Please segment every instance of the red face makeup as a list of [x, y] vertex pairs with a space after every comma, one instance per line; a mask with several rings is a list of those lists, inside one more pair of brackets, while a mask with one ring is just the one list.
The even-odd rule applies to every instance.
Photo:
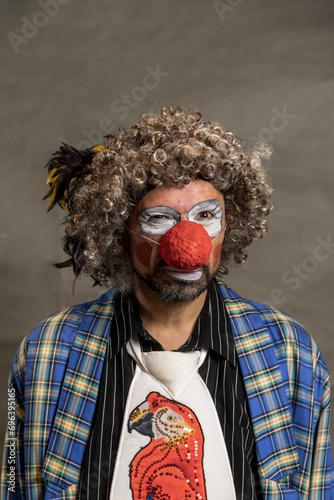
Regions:
[[145, 267], [149, 267], [150, 262], [151, 258], [152, 250], [153, 243], [150, 243], [146, 241], [142, 242], [137, 243], [136, 251], [136, 256], [139, 262]]

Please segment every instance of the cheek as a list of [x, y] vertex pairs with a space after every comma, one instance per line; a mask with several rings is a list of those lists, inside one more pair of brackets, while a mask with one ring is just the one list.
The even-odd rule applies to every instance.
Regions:
[[138, 244], [136, 248], [136, 257], [137, 259], [140, 263], [141, 264], [146, 267], [149, 267], [152, 253], [152, 246], [150, 243], [146, 242], [142, 242]]
[[222, 248], [222, 243], [221, 243], [214, 249], [213, 254], [213, 261], [214, 267], [218, 266], [220, 260]]

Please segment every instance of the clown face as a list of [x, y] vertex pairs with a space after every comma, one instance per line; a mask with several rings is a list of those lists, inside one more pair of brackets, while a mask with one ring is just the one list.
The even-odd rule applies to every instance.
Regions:
[[[185, 186], [167, 187], [156, 187], [143, 197], [130, 216], [128, 226], [130, 230], [128, 234], [131, 257], [136, 275], [136, 281], [142, 281], [162, 299], [170, 301], [186, 301], [193, 300], [205, 290], [212, 279], [219, 265], [225, 225], [224, 206], [224, 200], [222, 195], [211, 183], [201, 180], [196, 180]], [[199, 224], [213, 241], [208, 260], [200, 268], [188, 270], [169, 265], [162, 258], [159, 251], [159, 245], [162, 238], [167, 231], [178, 228], [177, 224], [182, 221], [188, 221]]]

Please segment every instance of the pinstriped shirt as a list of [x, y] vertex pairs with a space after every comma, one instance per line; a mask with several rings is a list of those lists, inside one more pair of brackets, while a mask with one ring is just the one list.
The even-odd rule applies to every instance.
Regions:
[[[213, 282], [209, 289], [205, 303], [193, 333], [189, 340], [177, 350], [183, 352], [199, 349], [204, 346], [209, 347], [208, 355], [198, 372], [208, 388], [216, 408], [224, 436], [229, 457], [236, 492], [237, 500], [254, 500], [261, 497], [257, 474], [253, 432], [249, 417], [246, 396], [235, 348], [230, 324], [227, 317], [225, 305], [217, 284]], [[162, 346], [146, 331], [140, 318], [138, 307], [134, 298], [124, 296], [120, 293], [116, 300], [115, 313], [108, 343], [93, 426], [83, 462], [79, 491], [79, 500], [108, 500], [112, 480], [128, 391], [135, 371], [135, 363], [124, 347], [132, 335], [137, 334], [140, 340], [142, 351], [163, 350]]]

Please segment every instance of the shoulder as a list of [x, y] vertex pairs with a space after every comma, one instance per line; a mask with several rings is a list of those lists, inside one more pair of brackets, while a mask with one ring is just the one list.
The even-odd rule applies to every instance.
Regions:
[[282, 374], [284, 382], [289, 384], [291, 397], [294, 402], [298, 401], [301, 397], [310, 399], [312, 393], [313, 404], [322, 404], [324, 408], [330, 407], [330, 383], [327, 365], [314, 339], [301, 323], [288, 314], [264, 304], [243, 298], [227, 286], [223, 282], [218, 280], [229, 318], [239, 336], [244, 337], [244, 332], [252, 332], [252, 340], [248, 340], [246, 335], [244, 342], [250, 352], [269, 352], [274, 353]]
[[95, 300], [73, 306], [55, 313], [42, 320], [30, 333], [24, 341], [27, 350], [35, 346], [43, 344], [53, 346], [57, 344], [67, 345], [71, 346], [78, 330], [84, 322], [97, 322], [112, 312], [115, 300], [118, 290], [112, 288]]
[[[74, 306], [53, 314], [41, 321], [23, 340], [14, 357], [10, 375], [10, 386], [14, 387], [18, 397], [24, 393], [27, 381], [31, 383], [32, 378], [39, 378], [43, 384], [47, 377], [58, 382], [66, 369], [75, 338], [79, 331], [82, 338], [91, 331], [98, 335], [101, 333], [101, 325], [104, 319], [111, 320], [115, 301], [118, 290], [111, 289], [95, 300]], [[93, 341], [92, 348], [94, 349], [98, 343]]]
[[221, 280], [217, 280], [219, 286], [223, 296], [229, 315], [237, 322], [251, 323], [257, 328], [265, 327], [270, 334], [274, 347], [279, 357], [284, 355], [288, 359], [311, 364], [315, 367], [322, 368], [324, 377], [327, 372], [327, 367], [320, 351], [314, 339], [304, 326], [292, 316], [279, 310], [258, 302], [240, 297], [235, 291], [230, 288]]
[[226, 285], [222, 280], [218, 279], [217, 282], [224, 298], [225, 304], [228, 304], [228, 308], [232, 316], [239, 317], [237, 316], [250, 317], [260, 315], [263, 322], [267, 325], [273, 325], [281, 329], [283, 335], [291, 333], [291, 327], [295, 333], [304, 332], [308, 333], [301, 323], [288, 314], [265, 304], [241, 297], [233, 290]]

